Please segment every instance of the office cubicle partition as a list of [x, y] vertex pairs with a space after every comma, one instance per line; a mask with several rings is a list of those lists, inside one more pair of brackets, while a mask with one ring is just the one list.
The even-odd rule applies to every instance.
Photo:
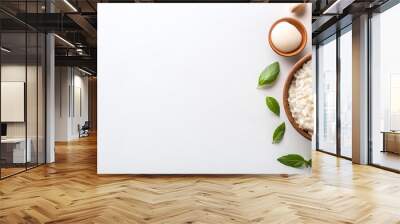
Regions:
[[20, 1], [17, 6], [19, 10], [16, 15], [7, 13], [4, 6], [8, 6], [7, 1], [0, 3], [1, 10], [0, 13], [0, 44], [1, 48], [0, 61], [0, 96], [0, 111], [1, 133], [0, 156], [0, 179], [5, 178], [45, 163], [45, 77], [46, 41], [45, 34], [27, 24], [21, 18], [28, 13], [40, 13], [46, 10], [42, 7], [46, 1]]

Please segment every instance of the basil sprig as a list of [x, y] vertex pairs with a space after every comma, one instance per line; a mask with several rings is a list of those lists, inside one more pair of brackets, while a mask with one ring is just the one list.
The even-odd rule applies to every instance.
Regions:
[[259, 87], [262, 87], [268, 85], [272, 85], [276, 80], [277, 79], [280, 72], [280, 67], [279, 62], [273, 62], [273, 63], [267, 66], [260, 74], [258, 83]]
[[280, 114], [280, 107], [278, 101], [273, 97], [267, 96], [266, 99], [266, 104], [270, 111], [277, 115], [278, 117]]
[[282, 140], [284, 136], [285, 132], [285, 122], [282, 122], [275, 130], [273, 134], [273, 142], [271, 143], [275, 144], [280, 143]]
[[301, 155], [295, 154], [288, 154], [277, 159], [279, 162], [287, 166], [295, 168], [310, 167], [312, 166], [312, 160], [305, 160]]

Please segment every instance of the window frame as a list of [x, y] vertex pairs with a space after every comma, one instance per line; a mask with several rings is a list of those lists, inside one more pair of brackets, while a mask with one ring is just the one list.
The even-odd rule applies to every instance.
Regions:
[[368, 11], [367, 29], [367, 43], [368, 47], [367, 60], [367, 80], [368, 84], [367, 89], [368, 94], [367, 98], [368, 108], [367, 113], [368, 125], [367, 123], [368, 139], [368, 144], [367, 161], [368, 165], [379, 168], [385, 170], [397, 173], [400, 173], [400, 170], [377, 164], [373, 163], [373, 150], [372, 115], [372, 92], [373, 94], [372, 85], [372, 52], [373, 54], [372, 47], [373, 36], [372, 33], [372, 20], [375, 14], [379, 14], [383, 13], [388, 10], [400, 3], [400, 1], [396, 0], [389, 0], [375, 9]]
[[[341, 68], [340, 59], [341, 61], [340, 52], [340, 40], [341, 36], [348, 32], [352, 32], [352, 23], [349, 23], [344, 27], [338, 30], [333, 34], [326, 38], [320, 41], [316, 45], [316, 73], [315, 71], [316, 77], [316, 115], [317, 115], [315, 128], [316, 138], [315, 137], [316, 145], [316, 150], [324, 153], [348, 160], [352, 160], [353, 158], [342, 155], [341, 151], [341, 128], [340, 107], [341, 101], [340, 96], [341, 72]], [[319, 95], [319, 85], [320, 81], [319, 78], [320, 76], [319, 71], [320, 61], [319, 63], [320, 57], [318, 51], [321, 44], [325, 44], [331, 41], [336, 41], [336, 62], [335, 60], [336, 66], [336, 84], [335, 82], [336, 88], [336, 149], [335, 153], [330, 152], [326, 150], [320, 148], [319, 139], [319, 127], [320, 121], [318, 117], [318, 112], [320, 108]]]

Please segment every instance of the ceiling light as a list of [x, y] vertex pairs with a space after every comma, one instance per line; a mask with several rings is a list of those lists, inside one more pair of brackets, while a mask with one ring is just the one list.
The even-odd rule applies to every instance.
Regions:
[[92, 76], [92, 73], [89, 72], [85, 70], [78, 67], [78, 71], [79, 70], [84, 73], [90, 76]]
[[74, 12], [78, 12], [78, 11], [68, 0], [64, 0], [64, 3], [68, 5]]
[[77, 48], [76, 51], [78, 55], [83, 55], [84, 54], [83, 49], [79, 48]]
[[1, 49], [0, 47], [1, 51], [3, 51], [7, 53], [10, 53], [12, 51], [4, 47], [1, 47]]
[[75, 45], [65, 39], [60, 36], [56, 34], [53, 35], [58, 38], [58, 39], [62, 41], [66, 44], [73, 48], [75, 48]]
[[326, 15], [327, 14], [342, 14], [344, 9], [346, 8], [354, 2], [356, 0], [337, 0], [327, 8], [322, 14]]

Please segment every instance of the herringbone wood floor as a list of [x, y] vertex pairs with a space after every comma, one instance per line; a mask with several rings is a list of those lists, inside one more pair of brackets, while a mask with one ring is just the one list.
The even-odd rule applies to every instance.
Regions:
[[400, 175], [366, 166], [353, 165], [348, 161], [320, 153], [314, 153], [313, 173], [310, 177], [300, 176], [173, 176], [97, 176], [96, 171], [96, 138], [90, 137], [79, 141], [57, 145], [57, 163], [40, 167], [7, 179], [0, 181], [0, 223], [174, 223], [319, 223], [366, 223], [377, 224], [400, 223]]

